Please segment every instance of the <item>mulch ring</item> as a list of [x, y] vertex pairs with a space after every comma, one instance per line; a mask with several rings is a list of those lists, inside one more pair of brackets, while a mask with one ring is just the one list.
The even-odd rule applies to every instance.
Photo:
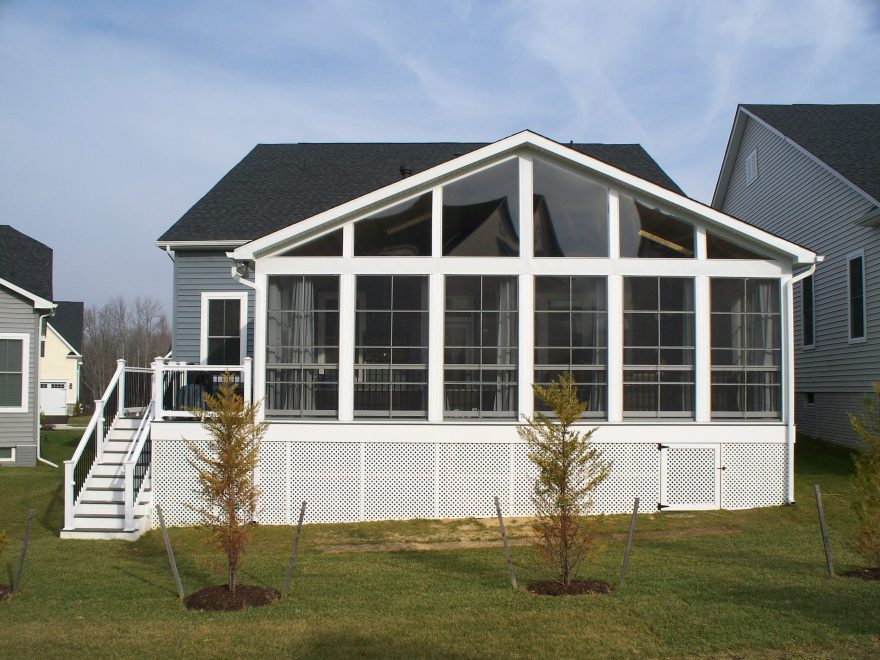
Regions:
[[270, 588], [251, 585], [238, 585], [234, 592], [230, 591], [227, 585], [216, 585], [200, 590], [186, 597], [184, 603], [188, 609], [216, 611], [236, 611], [248, 607], [255, 607], [268, 605], [274, 603], [279, 597], [279, 592]]
[[598, 594], [611, 594], [611, 588], [609, 584], [600, 580], [574, 580], [566, 587], [561, 583], [554, 581], [541, 581], [529, 585], [528, 590], [533, 593], [539, 595], [548, 595], [552, 596], [569, 595]]
[[12, 594], [12, 587], [4, 584], [0, 584], [0, 601], [7, 600], [5, 599], [11, 598]]
[[848, 577], [856, 577], [865, 580], [880, 580], [880, 567], [873, 568], [865, 568], [847, 571], [840, 574], [841, 576]]

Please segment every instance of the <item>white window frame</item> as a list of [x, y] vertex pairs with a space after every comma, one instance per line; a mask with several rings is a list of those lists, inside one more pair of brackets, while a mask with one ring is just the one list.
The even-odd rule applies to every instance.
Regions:
[[0, 406], [0, 413], [27, 413], [29, 410], [29, 391], [30, 363], [29, 359], [30, 343], [30, 335], [26, 333], [0, 333], [0, 339], [22, 340], [22, 404], [19, 406]]
[[209, 302], [213, 300], [239, 300], [240, 306], [240, 325], [239, 329], [240, 339], [240, 350], [239, 365], [243, 364], [244, 359], [247, 354], [247, 325], [248, 293], [244, 291], [233, 292], [227, 291], [206, 291], [201, 294], [200, 339], [199, 364], [207, 364], [208, 352], [208, 324]]
[[0, 447], [0, 449], [10, 449], [11, 453], [9, 458], [4, 458], [0, 455], [0, 463], [14, 463], [16, 459], [16, 447]]
[[[847, 303], [847, 314], [846, 318], [848, 343], [852, 344], [857, 343], [864, 343], [867, 339], [867, 308], [866, 303], [867, 299], [864, 250], [862, 249], [847, 254], [846, 261]], [[863, 328], [863, 335], [856, 337], [852, 337], [852, 283], [850, 275], [850, 263], [856, 259], [861, 259], [862, 302]]]
[[[816, 301], [815, 290], [816, 283], [814, 274], [807, 277], [801, 282], [801, 312], [802, 316], [801, 323], [801, 344], [802, 348], [809, 349], [815, 348], [816, 342], [816, 326], [815, 321], [816, 317], [815, 308], [815, 299]], [[804, 341], [805, 335], [806, 314], [804, 302], [805, 300], [804, 292], [805, 284], [808, 279], [811, 285], [810, 289], [811, 297], [811, 312], [812, 342], [808, 344]]]

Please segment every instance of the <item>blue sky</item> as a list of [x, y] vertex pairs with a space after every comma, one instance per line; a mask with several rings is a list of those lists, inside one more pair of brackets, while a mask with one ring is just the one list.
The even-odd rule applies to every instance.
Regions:
[[340, 141], [492, 141], [527, 128], [561, 141], [641, 143], [692, 198], [709, 201], [737, 103], [860, 103], [880, 101], [880, 3], [876, 0], [746, 0], [739, 2], [648, 0], [586, 1], [582, 0], [350, 2], [22, 2], [0, 0], [0, 223], [12, 225], [55, 248], [55, 297], [99, 304], [116, 295], [155, 295], [171, 307], [171, 262], [151, 244], [257, 142]]

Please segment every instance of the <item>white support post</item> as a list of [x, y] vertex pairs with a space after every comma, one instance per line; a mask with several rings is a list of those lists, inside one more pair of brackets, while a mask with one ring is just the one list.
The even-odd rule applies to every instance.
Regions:
[[75, 480], [74, 473], [75, 463], [71, 460], [64, 460], [64, 483], [65, 491], [64, 528], [71, 531], [74, 527], [74, 494]]
[[364, 521], [365, 502], [365, 442], [361, 441], [358, 443], [359, 451], [358, 492], [358, 521]]
[[252, 395], [252, 379], [253, 359], [250, 357], [245, 357], [243, 361], [242, 385], [243, 389], [243, 399], [246, 404], [250, 404], [253, 400]]
[[434, 459], [433, 482], [433, 516], [435, 519], [440, 518], [440, 442], [434, 442]]
[[123, 466], [124, 468], [124, 519], [125, 531], [134, 531], [134, 512], [133, 473], [134, 464], [130, 461], [126, 461]]
[[121, 416], [124, 414], [125, 406], [125, 369], [126, 363], [125, 359], [119, 359], [117, 362], [117, 367], [119, 374], [119, 378], [117, 388], [117, 415]]
[[519, 287], [518, 312], [519, 316], [518, 369], [518, 389], [519, 393], [518, 420], [525, 416], [532, 416], [534, 409], [534, 396], [531, 385], [534, 381], [534, 276], [530, 274], [521, 274], [518, 278]]
[[432, 258], [438, 260], [442, 257], [442, 218], [443, 206], [442, 187], [438, 186], [433, 188], [432, 203], [432, 223], [431, 227], [432, 243]]
[[97, 418], [96, 429], [96, 461], [101, 461], [103, 457], [104, 430], [104, 419], [101, 413], [105, 404], [102, 399], [95, 400], [95, 411], [99, 413]]
[[152, 388], [154, 407], [154, 419], [161, 421], [164, 417], [163, 403], [164, 395], [164, 373], [163, 375], [164, 359], [158, 356], [154, 360], [152, 366], [153, 371], [152, 380]]
[[444, 375], [443, 371], [444, 347], [444, 279], [442, 273], [434, 273], [429, 276], [429, 351], [428, 374], [428, 422], [442, 422], [444, 413]]
[[615, 189], [610, 189], [609, 194], [609, 257], [613, 259], [619, 258], [620, 253], [619, 242], [620, 227], [619, 222], [619, 192]]
[[609, 422], [620, 422], [623, 418], [623, 278], [619, 275], [608, 275], [608, 289], [608, 345], [607, 368], [607, 414]]
[[794, 327], [794, 280], [790, 277], [782, 281], [783, 337], [784, 354], [783, 393], [782, 400], [784, 404], [784, 420], [786, 424], [787, 476], [786, 500], [788, 504], [793, 504], [795, 500], [794, 477], [794, 447], [796, 440], [795, 415], [795, 350]]
[[533, 226], [533, 162], [530, 157], [524, 156], [519, 158], [519, 223], [520, 257], [527, 259], [532, 258], [534, 253]]
[[338, 391], [339, 421], [352, 421], [354, 413], [354, 356], [355, 334], [355, 276], [350, 273], [340, 275], [339, 317], [339, 354]]
[[695, 421], [701, 423], [707, 423], [711, 421], [711, 366], [710, 362], [711, 342], [710, 332], [711, 324], [711, 311], [710, 280], [708, 276], [697, 276], [694, 281], [695, 293], [694, 299], [695, 313]]

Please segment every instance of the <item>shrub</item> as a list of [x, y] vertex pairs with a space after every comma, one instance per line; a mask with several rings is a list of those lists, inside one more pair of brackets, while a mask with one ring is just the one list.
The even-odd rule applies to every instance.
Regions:
[[553, 410], [553, 417], [538, 411], [530, 418], [526, 417], [527, 426], [517, 428], [519, 435], [527, 443], [530, 460], [539, 468], [532, 499], [536, 509], [536, 516], [533, 526], [536, 537], [536, 545], [546, 566], [555, 571], [558, 581], [568, 588], [587, 552], [591, 539], [587, 516], [592, 503], [591, 494], [597, 485], [609, 475], [610, 465], [602, 458], [601, 452], [590, 443], [595, 428], [583, 432], [571, 429], [573, 425], [581, 421], [587, 405], [578, 399], [576, 387], [571, 374], [562, 374], [558, 380], [545, 387], [533, 385], [533, 393]]
[[856, 496], [853, 507], [859, 522], [858, 546], [867, 559], [876, 566], [880, 566], [880, 382], [874, 382], [873, 393], [865, 398], [863, 413], [858, 416], [848, 413], [852, 427], [865, 446], [854, 455], [854, 460], [856, 473], [854, 485]]
[[229, 590], [235, 592], [237, 574], [245, 547], [250, 538], [251, 524], [256, 514], [259, 492], [254, 482], [253, 473], [258, 461], [260, 442], [269, 426], [264, 422], [256, 423], [258, 405], [245, 403], [229, 373], [225, 373], [216, 395], [205, 394], [203, 399], [208, 411], [201, 422], [210, 435], [208, 448], [203, 451], [190, 442], [186, 442], [195, 456], [189, 462], [198, 472], [198, 504], [190, 507], [200, 515], [203, 526], [209, 530], [209, 543], [221, 549], [226, 558]]

